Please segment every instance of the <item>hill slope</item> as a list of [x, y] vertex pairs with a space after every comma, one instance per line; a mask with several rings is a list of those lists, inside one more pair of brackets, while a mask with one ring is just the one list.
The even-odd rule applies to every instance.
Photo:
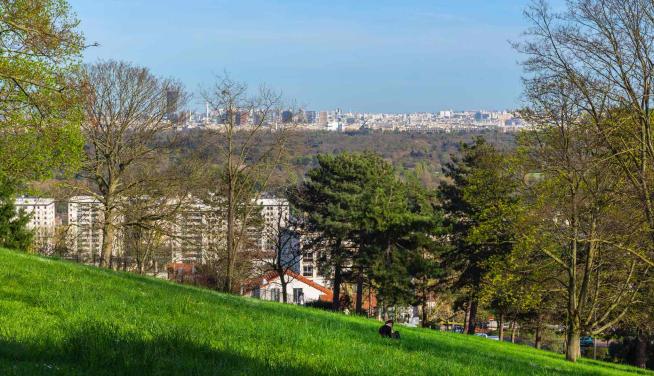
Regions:
[[632, 368], [589, 361], [569, 365], [558, 355], [521, 346], [494, 342], [485, 339], [419, 329], [402, 329], [402, 341], [382, 340], [376, 333], [379, 324], [375, 321], [221, 294], [150, 279], [0, 250], [0, 374], [33, 375], [90, 375], [113, 374], [130, 375], [224, 375], [228, 374], [251, 375], [428, 375], [613, 375], [637, 373], [654, 374]]

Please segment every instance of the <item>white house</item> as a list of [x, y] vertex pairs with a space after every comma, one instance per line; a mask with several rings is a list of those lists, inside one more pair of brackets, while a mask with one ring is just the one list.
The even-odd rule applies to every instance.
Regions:
[[[333, 292], [329, 289], [301, 275], [291, 271], [287, 271], [286, 275], [288, 280], [287, 291], [289, 303], [298, 304], [303, 304], [320, 300], [330, 302], [333, 298]], [[276, 272], [270, 272], [263, 276], [248, 283], [241, 293], [243, 295], [271, 301], [282, 301], [282, 288], [279, 276]]]

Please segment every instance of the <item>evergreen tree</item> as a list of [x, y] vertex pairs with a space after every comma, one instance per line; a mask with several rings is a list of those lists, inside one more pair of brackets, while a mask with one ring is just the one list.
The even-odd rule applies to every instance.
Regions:
[[303, 223], [305, 230], [317, 236], [313, 241], [326, 248], [319, 258], [321, 272], [333, 275], [333, 308], [337, 310], [340, 306], [340, 290], [346, 273], [353, 262], [356, 251], [356, 244], [352, 241], [354, 232], [358, 229], [358, 218], [362, 218], [359, 212], [362, 208], [362, 197], [370, 186], [370, 182], [377, 175], [383, 172], [385, 166], [380, 158], [370, 153], [356, 154], [345, 153], [338, 155], [318, 155], [319, 166], [307, 172], [308, 179], [289, 198], [292, 205], [308, 216]]
[[14, 183], [5, 178], [0, 178], [0, 247], [23, 250], [27, 250], [31, 244], [33, 235], [31, 231], [26, 227], [31, 217], [23, 212], [17, 212], [14, 204], [15, 187]]
[[406, 305], [415, 304], [425, 306], [436, 286], [435, 277], [441, 273], [437, 263], [441, 243], [437, 236], [442, 233], [440, 212], [435, 210], [434, 199], [420, 184], [414, 176], [410, 174], [404, 182], [393, 175], [393, 179], [379, 186], [376, 199], [371, 201], [365, 211], [367, 218], [363, 221], [361, 243], [366, 245], [369, 250], [365, 254], [372, 259], [372, 279], [378, 287], [378, 300], [382, 302], [384, 307], [400, 304]]
[[340, 295], [340, 285], [344, 280], [356, 284], [355, 308], [357, 313], [363, 313], [362, 306], [365, 280], [377, 289], [377, 297], [385, 307], [415, 303], [417, 285], [424, 291], [427, 285], [415, 283], [414, 274], [426, 283], [433, 272], [428, 265], [432, 266], [434, 235], [440, 227], [440, 214], [434, 208], [433, 198], [424, 191], [415, 177], [405, 181], [400, 179], [392, 165], [373, 153], [351, 154], [346, 153], [336, 156], [319, 156], [319, 166], [309, 172], [308, 178], [291, 198], [292, 204], [309, 217], [304, 222], [309, 231], [319, 234], [323, 245], [327, 243], [327, 250], [319, 260], [322, 271], [334, 274], [334, 308], [338, 307]]
[[443, 236], [447, 234], [443, 222], [442, 212], [436, 208], [436, 201], [435, 192], [426, 190], [415, 177], [408, 180], [410, 206], [417, 212], [423, 213], [430, 221], [423, 222], [424, 226], [419, 226], [412, 231], [408, 237], [405, 249], [409, 250], [408, 265], [408, 271], [411, 277], [411, 284], [413, 292], [413, 304], [421, 307], [421, 321], [423, 326], [427, 326], [429, 320], [428, 303], [436, 299], [436, 294], [442, 287], [439, 280], [444, 273], [441, 267], [441, 256], [447, 249]]
[[451, 239], [453, 248], [444, 255], [444, 263], [455, 279], [454, 287], [466, 293], [466, 333], [474, 334], [481, 289], [485, 274], [490, 270], [489, 260], [506, 255], [510, 252], [514, 235], [511, 218], [514, 213], [516, 204], [515, 185], [508, 175], [502, 155], [480, 137], [471, 145], [462, 145], [462, 158], [448, 165], [445, 172], [452, 181], [441, 184], [440, 191], [443, 207], [446, 213], [447, 224], [451, 227]]

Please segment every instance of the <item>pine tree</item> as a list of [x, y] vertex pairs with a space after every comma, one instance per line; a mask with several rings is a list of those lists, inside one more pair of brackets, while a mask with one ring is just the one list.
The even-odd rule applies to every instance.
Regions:
[[409, 182], [401, 180], [392, 165], [373, 153], [351, 154], [346, 153], [336, 156], [319, 156], [319, 166], [309, 172], [308, 178], [291, 199], [291, 203], [309, 216], [304, 225], [312, 232], [318, 233], [328, 246], [321, 259], [321, 269], [334, 274], [334, 308], [338, 306], [341, 282], [348, 281], [356, 285], [355, 310], [361, 315], [365, 280], [376, 287], [378, 300], [382, 300], [386, 307], [398, 304], [412, 304], [415, 300], [415, 279], [408, 268], [422, 255], [432, 252], [431, 245], [435, 231], [440, 225], [440, 218], [426, 192], [420, 189], [416, 178]]
[[23, 212], [17, 212], [15, 206], [14, 200], [15, 190], [15, 184], [7, 179], [0, 178], [0, 247], [23, 250], [28, 250], [32, 242], [33, 233], [26, 227], [31, 217]]
[[504, 168], [504, 156], [479, 137], [472, 145], [463, 145], [462, 158], [448, 165], [445, 172], [452, 182], [443, 183], [440, 188], [442, 204], [446, 214], [447, 224], [451, 229], [452, 249], [444, 255], [444, 262], [450, 274], [455, 276], [454, 288], [465, 292], [466, 304], [466, 332], [473, 335], [475, 329], [476, 317], [483, 280], [490, 267], [487, 261], [510, 253], [514, 234], [511, 219], [516, 209], [515, 186]]
[[313, 239], [314, 243], [320, 244], [325, 248], [319, 259], [321, 271], [326, 274], [333, 274], [333, 309], [340, 309], [340, 290], [348, 268], [352, 265], [357, 245], [352, 241], [354, 232], [358, 229], [358, 218], [362, 217], [359, 212], [362, 208], [362, 195], [370, 186], [370, 180], [383, 169], [371, 168], [375, 163], [379, 164], [380, 158], [369, 153], [358, 154], [344, 153], [339, 155], [318, 155], [318, 166], [307, 173], [308, 179], [289, 197], [291, 204], [301, 212], [306, 213], [307, 218], [303, 223], [306, 231], [317, 235], [318, 239]]

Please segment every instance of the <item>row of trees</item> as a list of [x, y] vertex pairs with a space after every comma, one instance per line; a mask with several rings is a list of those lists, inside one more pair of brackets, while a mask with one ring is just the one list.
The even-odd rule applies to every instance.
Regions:
[[580, 354], [579, 335], [597, 335], [620, 331], [634, 333], [640, 346], [635, 363], [644, 368], [653, 312], [647, 302], [651, 302], [654, 228], [651, 193], [653, 157], [651, 123], [654, 5], [645, 1], [580, 0], [568, 2], [566, 11], [553, 13], [545, 1], [535, 1], [525, 13], [531, 24], [524, 39], [514, 45], [525, 57], [525, 95], [530, 104], [522, 115], [534, 128], [521, 136], [516, 153], [502, 155], [481, 141], [465, 149], [463, 160], [447, 170], [454, 184], [442, 190], [447, 219], [453, 219], [455, 247], [445, 258], [458, 274], [455, 280], [459, 287], [468, 287], [467, 315], [474, 318], [477, 304], [486, 304], [501, 318], [507, 315], [535, 321], [537, 330], [543, 322], [562, 324], [566, 334], [566, 358], [574, 362]]
[[445, 183], [441, 189], [446, 216], [452, 227], [453, 248], [443, 255], [443, 261], [449, 270], [453, 286], [465, 297], [466, 331], [473, 334], [478, 304], [495, 313], [500, 329], [507, 318], [535, 328], [535, 345], [540, 346], [539, 334], [545, 325], [558, 325], [565, 329], [567, 359], [575, 361], [580, 354], [580, 335], [607, 335], [629, 319], [643, 314], [651, 320], [649, 308], [641, 304], [643, 297], [652, 295], [650, 266], [641, 256], [626, 251], [625, 247], [633, 247], [646, 241], [642, 225], [634, 221], [634, 213], [627, 210], [628, 203], [619, 187], [625, 187], [625, 181], [614, 175], [600, 162], [606, 159], [596, 155], [597, 149], [588, 146], [588, 132], [572, 133], [549, 125], [522, 135], [519, 150], [511, 154], [499, 153], [483, 141], [464, 148], [464, 157], [450, 169], [454, 184]]
[[[495, 311], [501, 322], [505, 316], [534, 322], [538, 332], [543, 323], [560, 324], [566, 331], [566, 358], [574, 362], [580, 354], [579, 339], [582, 334], [604, 334], [627, 325], [637, 334], [639, 344], [646, 346], [653, 311], [643, 302], [651, 302], [651, 269], [654, 259], [654, 228], [651, 192], [654, 156], [651, 127], [652, 55], [654, 7], [647, 1], [580, 0], [568, 2], [566, 12], [552, 13], [545, 1], [535, 1], [525, 14], [532, 24], [524, 40], [514, 45], [525, 57], [525, 94], [530, 104], [522, 114], [534, 128], [521, 136], [517, 151], [506, 156], [482, 141], [463, 148], [463, 157], [445, 169], [448, 180], [441, 186], [438, 207], [448, 228], [438, 259], [454, 290], [463, 295], [467, 331], [473, 333], [479, 304]], [[333, 168], [329, 156], [320, 160], [320, 167], [310, 172], [308, 182], [301, 185], [297, 206], [310, 214], [308, 223], [330, 240], [332, 250], [328, 254], [333, 270], [337, 295], [343, 266], [347, 264], [350, 279], [358, 284], [362, 274], [375, 283], [380, 297], [386, 300], [397, 279], [385, 279], [398, 264], [386, 262], [408, 254], [400, 243], [415, 219], [397, 207], [391, 193], [399, 192], [392, 184], [376, 182], [384, 176], [376, 166], [346, 167], [349, 156], [332, 158], [338, 162]], [[371, 192], [385, 192], [386, 201], [366, 201]], [[375, 274], [375, 262], [385, 262], [384, 274]], [[431, 240], [438, 238], [439, 231], [421, 230]], [[396, 275], [416, 279], [404, 270]], [[393, 247], [383, 241], [389, 239], [397, 240]], [[642, 357], [636, 362], [643, 367], [645, 361]], [[411, 195], [405, 191], [403, 199], [408, 200]]]
[[[560, 327], [566, 334], [565, 348], [568, 359], [574, 361], [580, 357], [580, 335], [605, 336], [632, 331], [639, 335], [640, 354], [645, 354], [651, 325], [652, 277], [647, 256], [634, 250], [649, 242], [648, 231], [637, 220], [637, 206], [624, 194], [627, 178], [609, 165], [610, 161], [597, 144], [597, 134], [590, 131], [577, 115], [555, 125], [549, 121], [521, 135], [518, 150], [502, 153], [482, 139], [462, 147], [461, 156], [446, 168], [447, 177], [438, 190], [431, 192], [420, 186], [409, 172], [399, 173], [377, 155], [369, 153], [319, 157], [319, 166], [310, 171], [307, 179], [290, 196], [292, 204], [303, 214], [301, 226], [319, 247], [322, 273], [333, 277], [334, 309], [341, 309], [341, 284], [354, 285], [356, 313], [363, 313], [361, 303], [367, 288], [374, 291], [381, 314], [385, 314], [385, 307], [422, 305], [423, 323], [428, 323], [428, 303], [453, 294], [462, 304], [466, 333], [474, 334], [479, 310], [493, 313], [499, 323], [499, 336], [503, 338], [505, 324], [509, 321], [533, 330], [536, 348], [541, 346], [544, 327]], [[647, 359], [644, 355], [635, 362], [643, 367]]]
[[[178, 82], [153, 76], [147, 69], [122, 62], [108, 61], [86, 67], [84, 71], [86, 117], [81, 128], [86, 141], [84, 162], [77, 179], [71, 183], [72, 189], [96, 197], [101, 204], [103, 233], [99, 267], [118, 267], [111, 262], [119, 246], [126, 247], [123, 256], [134, 256], [140, 272], [153, 253], [148, 251], [154, 239], [182, 242], [193, 248], [204, 250], [197, 261], [203, 263], [203, 274], [214, 281], [222, 291], [238, 292], [251, 267], [255, 247], [252, 230], [261, 227], [260, 209], [256, 202], [268, 187], [271, 176], [283, 162], [286, 129], [272, 126], [272, 115], [281, 103], [280, 95], [264, 87], [253, 95], [244, 84], [223, 77], [203, 94], [213, 111], [223, 114], [223, 120], [217, 129], [208, 130], [200, 147], [189, 153], [183, 151], [186, 139], [176, 128], [185, 120], [180, 114], [187, 96]], [[195, 211], [206, 217], [206, 226], [191, 233], [191, 238], [201, 234], [201, 239], [188, 239], [177, 231], [189, 219], [184, 216]], [[245, 113], [254, 117], [250, 125], [242, 126], [237, 116]], [[128, 236], [127, 243], [118, 237], [118, 232]]]
[[[25, 190], [25, 183], [55, 177], [60, 183], [58, 189], [64, 197], [81, 194], [95, 197], [101, 205], [100, 224], [103, 235], [99, 263], [101, 267], [119, 267], [116, 257], [121, 247], [122, 264], [127, 256], [141, 273], [164, 239], [174, 238], [176, 225], [182, 212], [198, 203], [188, 198], [192, 195], [213, 210], [211, 270], [220, 276], [221, 288], [226, 291], [237, 291], [239, 254], [247, 245], [247, 233], [257, 220], [258, 208], [255, 203], [261, 192], [266, 190], [272, 172], [280, 166], [284, 151], [285, 129], [268, 126], [272, 115], [281, 105], [280, 95], [265, 87], [253, 93], [243, 84], [224, 78], [203, 93], [204, 98], [224, 119], [220, 128], [207, 132], [201, 146], [192, 153], [183, 153], [184, 143], [175, 129], [185, 119], [181, 116], [188, 97], [179, 81], [155, 76], [146, 68], [119, 61], [109, 61], [88, 65], [81, 64], [82, 53], [87, 46], [78, 28], [79, 23], [66, 1], [56, 0], [0, 1], [0, 151], [0, 246], [28, 249], [31, 235], [25, 228], [28, 217], [14, 213], [13, 198], [18, 191]], [[251, 125], [243, 128], [237, 117], [244, 113], [252, 117]]]
[[[636, 331], [643, 333], [652, 316], [651, 307], [638, 305], [651, 290], [649, 272], [654, 260], [654, 216], [651, 193], [654, 152], [652, 145], [651, 122], [653, 55], [654, 5], [649, 1], [586, 0], [570, 2], [565, 12], [552, 13], [545, 2], [536, 2], [525, 12], [532, 25], [525, 41], [515, 45], [526, 57], [525, 93], [532, 106], [525, 116], [541, 130], [532, 137], [531, 160], [546, 177], [545, 184], [537, 184], [534, 197], [547, 197], [541, 207], [560, 220], [532, 227], [538, 240], [544, 242], [545, 255], [562, 274], [561, 281], [566, 292], [568, 345], [567, 358], [574, 361], [578, 354], [578, 337], [580, 332], [601, 333], [624, 319], [628, 311], [646, 310], [648, 319]], [[643, 367], [644, 358], [637, 362]]]
[[[462, 147], [461, 155], [444, 169], [445, 179], [437, 190], [426, 189], [414, 172], [396, 168], [373, 152], [319, 156], [317, 166], [287, 192], [294, 210], [294, 225], [303, 232], [304, 246], [317, 256], [322, 274], [333, 277], [334, 309], [340, 309], [342, 286], [355, 285], [355, 311], [362, 314], [365, 290], [374, 291], [382, 316], [393, 306], [422, 305], [423, 322], [427, 321], [428, 303], [453, 293], [465, 313], [465, 330], [474, 334], [479, 309], [493, 310], [500, 322], [501, 337], [505, 319], [534, 326], [537, 345], [544, 324], [560, 325], [566, 332], [566, 358], [574, 362], [579, 356], [579, 336], [633, 331], [643, 347], [652, 335], [652, 281], [650, 269], [654, 264], [654, 206], [652, 195], [654, 159], [650, 108], [652, 101], [654, 6], [645, 0], [572, 0], [564, 13], [552, 13], [544, 1], [536, 1], [525, 13], [533, 26], [515, 47], [525, 56], [525, 95], [530, 105], [522, 114], [534, 128], [522, 135], [515, 152], [501, 152], [482, 140]], [[287, 129], [271, 126], [270, 116], [280, 104], [280, 95], [263, 87], [254, 95], [242, 84], [224, 78], [204, 93], [206, 101], [225, 118], [219, 129], [205, 133], [201, 145], [190, 154], [175, 128], [183, 119], [179, 112], [188, 97], [177, 81], [154, 76], [148, 69], [113, 60], [84, 67], [80, 62], [84, 41], [65, 1], [43, 0], [0, 1], [1, 50], [0, 71], [0, 246], [23, 247], [30, 239], [24, 228], [26, 217], [14, 215], [11, 197], [24, 181], [77, 174], [66, 183], [71, 191], [95, 196], [102, 205], [102, 245], [99, 266], [114, 267], [117, 234], [124, 234], [141, 273], [162, 238], [173, 238], [188, 197], [195, 197], [213, 209], [211, 256], [205, 266], [222, 290], [236, 293], [250, 268], [250, 231], [259, 221], [256, 201], [270, 186], [271, 178], [285, 168]], [[282, 275], [288, 265], [279, 246], [268, 267]], [[251, 126], [242, 127], [239, 118], [244, 112], [253, 117]], [[291, 237], [281, 231], [275, 236], [280, 245]]]

